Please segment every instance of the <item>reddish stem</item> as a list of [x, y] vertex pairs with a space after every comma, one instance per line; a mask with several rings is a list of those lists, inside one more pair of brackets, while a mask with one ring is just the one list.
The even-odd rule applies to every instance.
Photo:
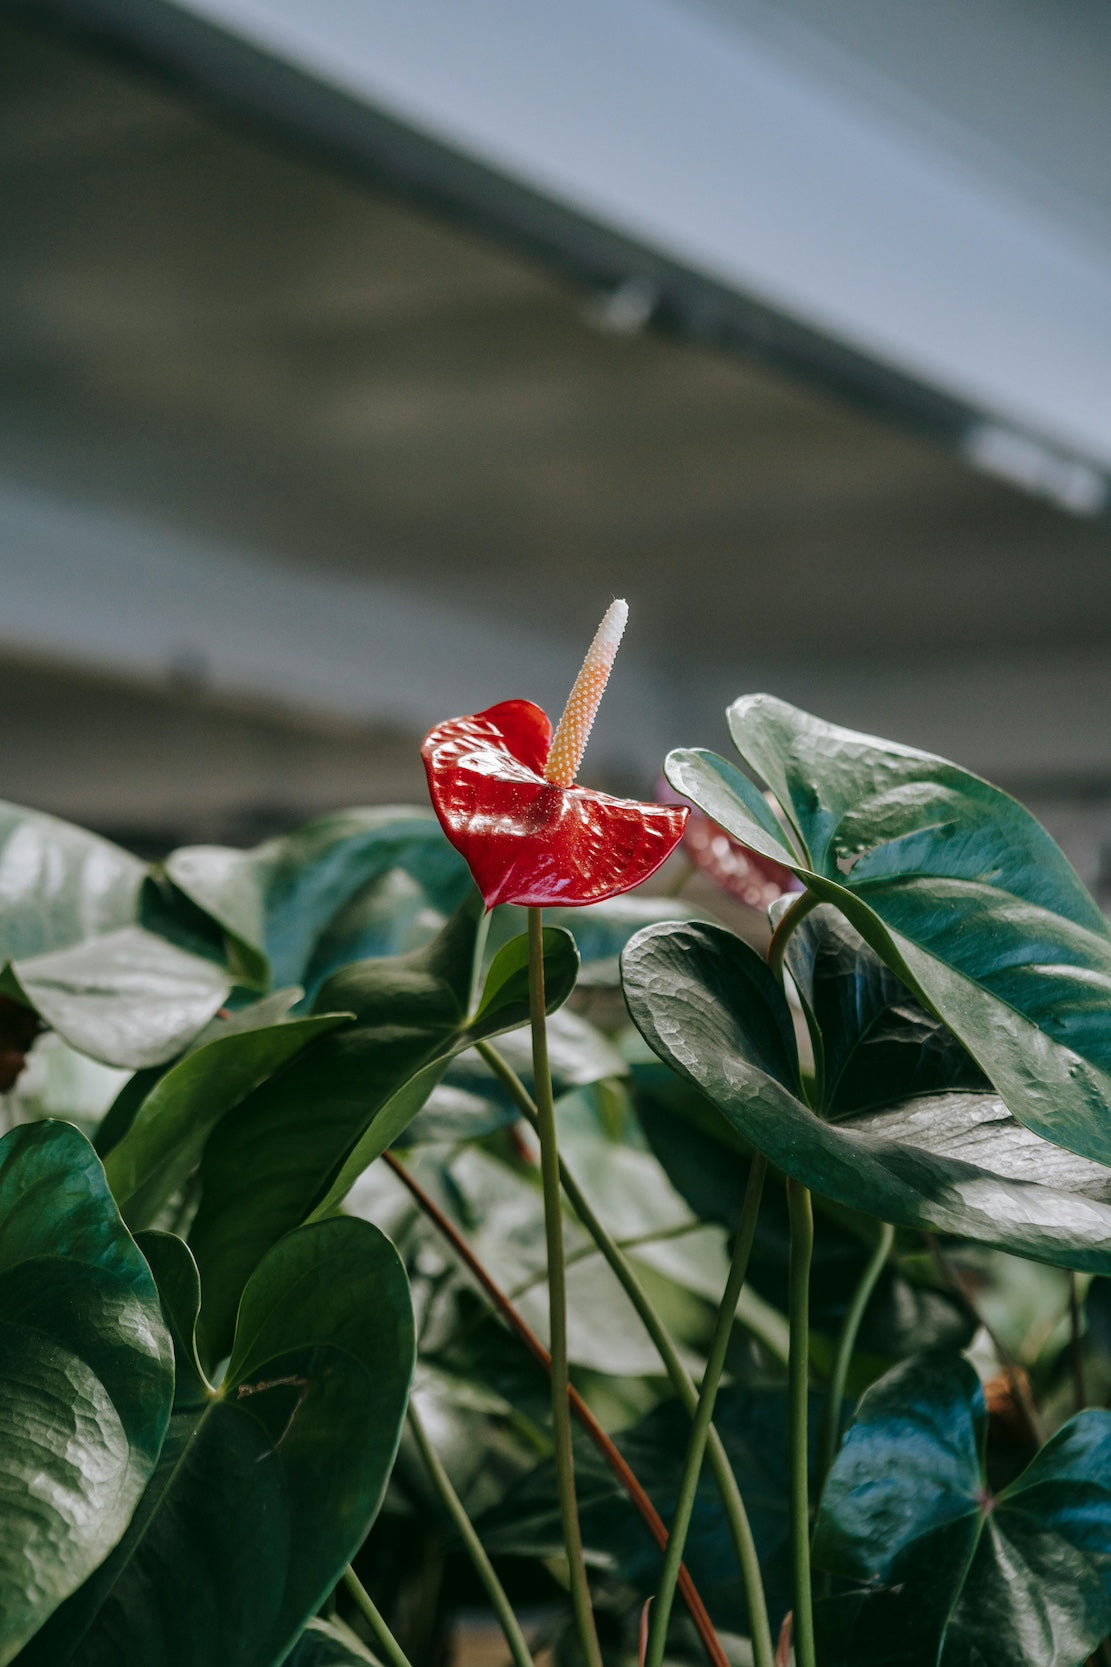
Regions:
[[[391, 1151], [383, 1154], [384, 1159], [481, 1286], [498, 1312], [546, 1371], [550, 1370], [550, 1354], [471, 1250], [459, 1232]], [[626, 1491], [660, 1550], [666, 1551], [669, 1533], [640, 1482], [573, 1386], [568, 1391], [571, 1410]], [[708, 1658], [717, 1667], [729, 1667], [729, 1661], [715, 1633], [712, 1622], [687, 1569], [681, 1565], [677, 1584]]]

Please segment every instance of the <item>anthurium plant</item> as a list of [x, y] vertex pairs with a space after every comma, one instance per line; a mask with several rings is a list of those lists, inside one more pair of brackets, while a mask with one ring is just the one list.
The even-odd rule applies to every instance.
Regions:
[[577, 784], [587, 738], [626, 620], [618, 602], [607, 612], [559, 723], [504, 689], [484, 711], [438, 723], [424, 743], [431, 807], [348, 809], [247, 851], [191, 846], [150, 865], [90, 833], [14, 805], [0, 808], [0, 1662], [30, 1667], [429, 1667], [466, 1654], [477, 1617], [498, 1636], [481, 1659], [598, 1667], [707, 1662], [728, 1667], [1081, 1667], [1111, 1654], [1111, 929], [1052, 839], [1016, 801], [950, 762], [826, 723], [762, 694], [729, 709], [735, 759], [687, 749], [668, 757], [660, 803], [624, 801]]

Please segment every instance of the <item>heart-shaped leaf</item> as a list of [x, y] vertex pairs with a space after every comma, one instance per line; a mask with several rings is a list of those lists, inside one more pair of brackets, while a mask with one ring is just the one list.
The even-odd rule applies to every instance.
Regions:
[[722, 927], [666, 924], [646, 929], [630, 942], [621, 961], [626, 999], [638, 1029], [659, 1057], [698, 1086], [739, 1133], [780, 1168], [820, 1194], [892, 1223], [964, 1235], [1028, 1257], [1097, 1272], [1111, 1272], [1111, 1172], [1054, 1146], [1017, 1124], [993, 1095], [932, 1095], [830, 1125], [804, 1103], [790, 1015], [784, 995], [756, 952]]
[[[418, 883], [433, 908], [448, 914], [460, 904], [470, 884], [463, 864], [444, 839], [434, 819], [425, 811], [392, 806], [339, 811], [247, 851], [211, 846], [184, 847], [171, 854], [164, 867], [173, 883], [235, 938], [246, 970], [258, 984], [304, 984], [312, 993], [332, 970], [353, 960], [398, 950], [390, 913], [362, 906], [387, 874], [398, 869]], [[406, 924], [412, 912], [402, 903]]]
[[245, 1290], [231, 1360], [219, 1390], [203, 1384], [192, 1348], [192, 1323], [196, 1318], [197, 1276], [185, 1245], [165, 1234], [156, 1257], [179, 1349], [179, 1394], [158, 1468], [127, 1534], [110, 1559], [59, 1609], [20, 1658], [21, 1667], [207, 1667], [278, 1667], [339, 1577], [376, 1515], [396, 1452], [414, 1361], [413, 1321], [407, 1281], [396, 1251], [377, 1229], [359, 1220], [338, 1219], [297, 1230], [270, 1251]]
[[[336, 1208], [358, 1175], [406, 1129], [456, 1054], [503, 1029], [527, 1022], [527, 982], [518, 947], [506, 946], [510, 970], [496, 957], [476, 1015], [469, 1008], [480, 903], [474, 898], [452, 918], [431, 946], [407, 956], [361, 962], [339, 973], [321, 991], [317, 1005], [325, 1010], [354, 1012], [355, 1023], [319, 1039], [281, 1073], [267, 1080], [222, 1120], [208, 1141], [201, 1166], [202, 1198], [189, 1238], [201, 1268], [206, 1297], [201, 1327], [207, 1358], [215, 1358], [226, 1348], [240, 1290], [266, 1248], [313, 1211], [319, 1219]], [[571, 939], [559, 929], [545, 929], [545, 974], [549, 1006], [558, 1007], [572, 990], [578, 962]]]
[[773, 835], [754, 812], [755, 789], [728, 763], [701, 751], [671, 754], [668, 779], [736, 837], [788, 864], [814, 895], [838, 907], [889, 967], [953, 1030], [1019, 1120], [1049, 1140], [1103, 1163], [1111, 1160], [1111, 931], [1064, 857], [1033, 817], [1007, 795], [944, 760], [827, 724], [766, 695], [744, 697], [729, 710], [731, 732], [746, 762], [763, 778], [790, 818], [801, 855], [792, 858], [787, 834]]
[[1058, 1431], [1019, 1478], [992, 1498], [984, 1470], [985, 1413], [982, 1389], [973, 1369], [957, 1355], [926, 1355], [901, 1364], [867, 1392], [825, 1486], [814, 1541], [815, 1562], [856, 1587], [819, 1605], [823, 1663], [830, 1667], [936, 1667], [1079, 1667], [1111, 1628], [1111, 1413], [1084, 1411]]
[[119, 1540], [155, 1466], [169, 1417], [174, 1378], [172, 1356], [151, 1273], [118, 1215], [96, 1156], [86, 1139], [69, 1124], [46, 1122], [18, 1127], [0, 1141], [0, 1493], [0, 1663], [8, 1663], [57, 1606], [89, 1576]]

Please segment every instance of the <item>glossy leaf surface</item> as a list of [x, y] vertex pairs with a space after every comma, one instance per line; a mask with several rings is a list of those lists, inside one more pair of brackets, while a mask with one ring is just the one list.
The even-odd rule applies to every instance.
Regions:
[[963, 1235], [1029, 1257], [1093, 1271], [1111, 1271], [1111, 1176], [1106, 1169], [1052, 1145], [1015, 1122], [995, 1096], [950, 1094], [912, 1099], [896, 1107], [827, 1124], [803, 1100], [787, 1000], [756, 952], [724, 929], [704, 924], [649, 927], [626, 948], [622, 964], [626, 998], [636, 1026], [657, 1055], [700, 1088], [738, 1132], [782, 1169], [826, 1197], [893, 1223]]
[[814, 1541], [815, 1561], [854, 1586], [818, 1608], [827, 1667], [1055, 1667], [1079, 1667], [1111, 1627], [1111, 1413], [1084, 1411], [1057, 1432], [1018, 1479], [993, 1498], [987, 1489], [983, 1456], [985, 1425], [983, 1392], [973, 1369], [959, 1356], [927, 1354], [898, 1366], [867, 1393], [825, 1486]]
[[126, 1221], [134, 1229], [149, 1225], [194, 1169], [209, 1135], [224, 1114], [293, 1059], [317, 1037], [348, 1022], [349, 1016], [335, 1013], [249, 1029], [235, 1028], [192, 1050], [160, 1077], [139, 1105], [126, 1133], [104, 1158], [108, 1180]]
[[562, 788], [546, 781], [543, 775], [552, 736], [551, 724], [540, 708], [525, 700], [508, 700], [475, 715], [442, 722], [429, 733], [422, 748], [433, 806], [450, 842], [464, 858], [489, 908], [500, 902], [533, 906], [590, 904], [623, 893], [642, 883], [665, 861], [680, 839], [687, 813], [679, 808], [625, 800], [579, 787]]
[[367, 1667], [376, 1667], [376, 1659], [343, 1623], [313, 1619], [282, 1667]]
[[[751, 1152], [731, 1126], [691, 1084], [654, 1059], [634, 1066], [636, 1115], [657, 1158], [678, 1191], [702, 1220], [717, 1222], [735, 1233], [739, 1223]], [[904, 1269], [894, 1257], [883, 1269], [867, 1307], [858, 1337], [858, 1348], [873, 1376], [907, 1354], [941, 1344], [960, 1347], [970, 1342], [975, 1326], [967, 1311], [949, 1292], [938, 1288], [935, 1270], [914, 1262]], [[810, 1279], [810, 1319], [812, 1350], [819, 1360], [822, 1337], [828, 1350], [840, 1333], [850, 1300], [875, 1244], [875, 1221], [869, 1216], [853, 1213], [817, 1195], [814, 1199], [815, 1237]], [[746, 1290], [753, 1291], [783, 1314], [787, 1312], [790, 1227], [784, 1189], [773, 1182], [765, 1186], [746, 1282]]]
[[149, 908], [154, 896], [145, 863], [109, 842], [55, 818], [0, 803], [0, 960], [6, 992], [33, 1006], [59, 1035], [80, 1051], [108, 1064], [135, 1068], [171, 1058], [210, 1018], [226, 997], [230, 982], [223, 965], [162, 933], [175, 923], [164, 907]]
[[[441, 1078], [451, 1058], [477, 1041], [528, 1020], [527, 970], [518, 945], [509, 945], [493, 963], [476, 1013], [468, 1012], [479, 908], [477, 898], [451, 920], [433, 944], [408, 956], [357, 963], [330, 980], [317, 999], [324, 1011], [353, 1011], [355, 1022], [318, 1040], [279, 1074], [264, 1083], [221, 1121], [209, 1140], [201, 1165], [202, 1199], [189, 1239], [200, 1265], [206, 1295], [201, 1328], [210, 1357], [227, 1346], [240, 1290], [265, 1249], [314, 1210], [322, 1216], [337, 1206], [361, 1171], [403, 1132]], [[578, 958], [568, 934], [552, 928], [544, 938], [548, 1004], [558, 1007], [573, 987]]]
[[[173, 852], [164, 866], [173, 883], [235, 938], [250, 975], [260, 984], [303, 984], [313, 992], [332, 970], [355, 959], [398, 951], [397, 894], [380, 890], [391, 874], [407, 875], [419, 887], [419, 896], [445, 915], [460, 904], [468, 883], [464, 866], [444, 840], [432, 817], [416, 808], [378, 807], [337, 812], [247, 851], [215, 846], [186, 847]], [[404, 928], [412, 920], [412, 910], [405, 910]]]
[[364, 1537], [379, 1507], [399, 1439], [415, 1354], [408, 1283], [394, 1247], [374, 1228], [356, 1220], [336, 1220], [297, 1230], [269, 1252], [244, 1294], [231, 1361], [219, 1391], [201, 1386], [191, 1353], [191, 1321], [195, 1319], [196, 1274], [184, 1244], [165, 1235], [157, 1259], [182, 1358], [179, 1396], [158, 1468], [127, 1535], [109, 1561], [60, 1609], [20, 1658], [21, 1667], [152, 1667], [278, 1667]]
[[954, 1092], [990, 1094], [990, 1083], [951, 1031], [926, 1010], [837, 910], [823, 904], [799, 923], [788, 942], [787, 963], [807, 1016], [815, 1051], [817, 1105], [832, 1120], [926, 1095]]
[[150, 1271], [119, 1217], [91, 1145], [68, 1124], [50, 1122], [19, 1127], [0, 1141], [0, 1573], [0, 1662], [7, 1663], [63, 1600], [99, 1565], [122, 1535], [157, 1461], [169, 1417], [174, 1378], [171, 1350]]
[[[764, 779], [789, 817], [801, 854], [789, 863], [813, 894], [839, 908], [889, 967], [950, 1026], [1019, 1120], [1049, 1140], [1103, 1163], [1111, 1158], [1111, 931], [1055, 843], [1027, 811], [999, 790], [942, 759], [832, 726], [765, 695], [742, 698], [729, 710], [731, 732], [747, 764]], [[773, 833], [754, 810], [755, 789], [732, 766], [708, 753], [680, 752], [668, 759], [668, 779], [736, 837], [786, 862], [791, 836]]]

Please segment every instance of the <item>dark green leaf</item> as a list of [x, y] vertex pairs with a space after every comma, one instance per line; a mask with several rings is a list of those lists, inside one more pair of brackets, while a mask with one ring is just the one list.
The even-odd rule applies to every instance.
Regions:
[[165, 1323], [173, 1344], [175, 1369], [174, 1410], [205, 1404], [212, 1393], [197, 1355], [195, 1332], [201, 1297], [199, 1277], [195, 1262], [183, 1240], [168, 1232], [146, 1231], [137, 1235], [137, 1241], [154, 1277]]
[[317, 1619], [310, 1622], [304, 1633], [283, 1667], [363, 1667], [369, 1663], [373, 1667], [378, 1667], [377, 1658], [370, 1653], [350, 1629], [335, 1621], [328, 1622]]
[[830, 1667], [1030, 1667], [1079, 1667], [1111, 1627], [1111, 1413], [1084, 1411], [1059, 1431], [1017, 1480], [992, 1499], [987, 1487], [983, 1459], [985, 1419], [982, 1389], [972, 1368], [960, 1358], [941, 1354], [904, 1362], [868, 1391], [825, 1487], [814, 1540], [815, 1562], [857, 1587], [828, 1600], [818, 1611], [824, 1636], [822, 1659]]
[[[737, 1231], [747, 1178], [750, 1149], [699, 1091], [654, 1059], [634, 1066], [636, 1113], [653, 1150], [677, 1190], [701, 1218]], [[912, 1352], [943, 1344], [959, 1348], [970, 1341], [974, 1326], [966, 1308], [916, 1271], [913, 1279], [893, 1260], [883, 1269], [867, 1308], [859, 1335], [859, 1351], [877, 1361], [876, 1370]], [[811, 1337], [836, 1338], [875, 1241], [874, 1219], [855, 1214], [815, 1197], [815, 1238], [810, 1281]], [[789, 1220], [783, 1188], [773, 1182], [765, 1188], [745, 1285], [785, 1314], [788, 1298]]]
[[7, 1663], [50, 1614], [98, 1566], [120, 1538], [156, 1464], [169, 1416], [173, 1387], [172, 1357], [150, 1272], [119, 1217], [91, 1145], [69, 1124], [48, 1122], [18, 1127], [0, 1142], [0, 1498], [0, 1662]]
[[[94, 1144], [102, 1160], [123, 1138], [130, 1128], [139, 1108], [151, 1093], [170, 1065], [180, 1062], [176, 1059], [136, 1071], [121, 1087], [105, 1113], [95, 1133]], [[185, 1051], [196, 1049], [219, 1037], [281, 1023], [287, 1018], [292, 1007], [300, 1001], [303, 992], [296, 986], [252, 1002], [234, 1012], [223, 1009], [191, 1039]]]
[[[470, 883], [463, 862], [448, 844], [431, 813], [391, 807], [339, 811], [248, 851], [209, 846], [187, 847], [173, 853], [165, 864], [168, 878], [237, 940], [244, 959], [262, 983], [311, 984], [312, 991], [336, 967], [373, 953], [392, 952], [397, 946], [391, 932], [388, 906], [383, 917], [378, 881], [392, 869], [400, 868], [420, 884], [433, 908], [444, 914], [457, 907]], [[364, 893], [372, 892], [368, 913], [363, 913]], [[409, 921], [408, 892], [402, 909]]]
[[[512, 940], [499, 950], [488, 971], [478, 1007], [471, 1024], [477, 1038], [524, 1024], [529, 1017], [528, 937], [523, 935]], [[568, 931], [555, 927], [543, 927], [542, 946], [546, 988], [548, 976], [553, 977], [564, 1001], [573, 987], [578, 970], [578, 956], [574, 939]]]
[[[412, 1316], [406, 1277], [390, 1241], [364, 1221], [338, 1219], [297, 1230], [270, 1251], [244, 1293], [231, 1361], [221, 1387], [197, 1399], [195, 1370], [184, 1373], [185, 1398], [176, 1406], [159, 1465], [130, 1529], [109, 1561], [58, 1611], [20, 1658], [23, 1667], [209, 1667], [274, 1667], [282, 1661], [362, 1540], [378, 1509], [396, 1451], [414, 1359]], [[180, 1345], [184, 1344], [190, 1281], [180, 1262], [189, 1253], [164, 1237], [159, 1265]]]
[[831, 1120], [924, 1095], [959, 1090], [984, 1092], [990, 1088], [987, 1079], [947, 1026], [928, 1013], [837, 910], [822, 905], [800, 922], [788, 942], [787, 963], [815, 1035], [815, 1058], [819, 1062], [817, 1106]]
[[[1111, 931], [1066, 860], [1034, 818], [1007, 795], [944, 760], [827, 724], [768, 696], [750, 696], [730, 708], [730, 728], [747, 764], [762, 776], [793, 822], [804, 857], [789, 864], [814, 894], [837, 907], [921, 1002], [944, 1019], [994, 1085], [1015, 1117], [1045, 1138], [1100, 1162], [1111, 1160]], [[750, 798], [740, 794], [732, 768], [709, 753], [685, 752], [670, 755], [668, 779], [734, 835], [756, 847]]]
[[149, 1225], [194, 1169], [209, 1135], [224, 1114], [294, 1058], [317, 1037], [347, 1022], [348, 1015], [335, 1014], [300, 1019], [248, 1030], [237, 1028], [191, 1051], [161, 1076], [134, 1112], [128, 1131], [104, 1159], [109, 1182], [126, 1221], [133, 1228]]
[[803, 1103], [786, 999], [756, 952], [722, 928], [694, 924], [646, 928], [627, 948], [622, 962], [626, 998], [635, 1023], [656, 1054], [700, 1088], [738, 1132], [780, 1168], [828, 1198], [899, 1225], [931, 1228], [980, 1240], [1028, 1257], [1098, 1272], [1111, 1271], [1111, 1173], [1048, 1143], [1013, 1121], [998, 1099], [975, 1095], [927, 1096], [887, 1110], [827, 1125]]
[[[337, 1207], [361, 1172], [404, 1132], [457, 1053], [527, 1017], [527, 993], [500, 978], [487, 1015], [467, 1016], [481, 902], [475, 895], [430, 946], [407, 956], [361, 962], [332, 977], [319, 994], [317, 1008], [354, 1012], [355, 1023], [320, 1039], [224, 1117], [208, 1141], [201, 1166], [202, 1198], [190, 1238], [201, 1269], [205, 1300], [202, 1322], [206, 1358], [215, 1358], [226, 1347], [242, 1284], [267, 1247], [312, 1212], [320, 1219]], [[554, 1008], [567, 998], [574, 981], [575, 955], [566, 934], [553, 932], [546, 972], [547, 1002]]]

